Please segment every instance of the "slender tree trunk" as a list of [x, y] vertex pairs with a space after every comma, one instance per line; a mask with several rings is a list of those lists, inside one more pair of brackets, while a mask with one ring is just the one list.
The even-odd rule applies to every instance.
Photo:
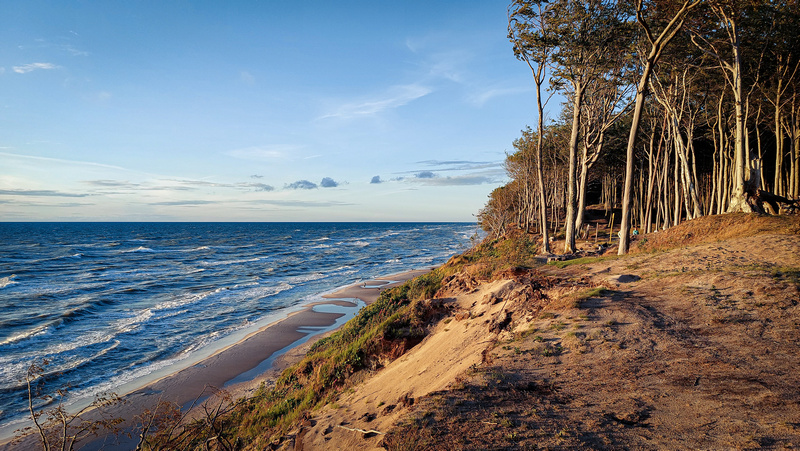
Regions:
[[[796, 199], [800, 198], [800, 102], [796, 103], [793, 99], [793, 115], [792, 140], [794, 151], [794, 155], [791, 162], [790, 181], [790, 193], [793, 198]], [[797, 100], [797, 94], [794, 99]]]
[[[543, 77], [535, 77], [537, 89], [537, 109], [538, 113], [537, 130], [537, 140], [535, 160], [540, 208], [539, 215], [541, 232], [543, 241], [542, 250], [544, 254], [550, 254], [551, 252], [547, 219], [547, 203], [545, 197], [544, 176], [543, 172], [542, 157], [544, 127], [542, 95], [541, 88]], [[544, 67], [540, 65], [540, 70]]]
[[584, 218], [585, 202], [588, 177], [588, 152], [586, 146], [583, 146], [581, 161], [580, 173], [578, 182], [577, 199], [577, 208], [575, 222], [575, 229], [578, 233], [583, 225]]
[[622, 213], [620, 235], [620, 240], [618, 254], [623, 255], [627, 253], [629, 242], [628, 234], [630, 230], [630, 217], [631, 193], [633, 174], [634, 151], [637, 134], [646, 95], [648, 82], [654, 62], [648, 58], [638, 85], [633, 117], [626, 152], [626, 169], [624, 183], [622, 206]]
[[582, 105], [584, 87], [582, 82], [578, 81], [573, 84], [574, 90], [573, 97], [573, 120], [569, 146], [569, 168], [566, 205], [565, 235], [565, 253], [573, 253], [576, 251], [575, 235], [576, 201], [576, 176], [578, 135], [580, 126], [580, 116]]
[[672, 226], [680, 225], [681, 219], [681, 210], [680, 208], [682, 196], [681, 197], [680, 182], [679, 159], [677, 153], [677, 149], [675, 149], [675, 160], [673, 168], [674, 169], [673, 176], [673, 186], [674, 184], [673, 195], [675, 196], [674, 200], [673, 217], [673, 221]]
[[618, 254], [623, 255], [627, 253], [629, 245], [631, 197], [634, 157], [634, 149], [641, 117], [642, 110], [647, 91], [648, 83], [653, 67], [657, 62], [663, 50], [683, 26], [685, 14], [691, 9], [699, 5], [701, 0], [686, 0], [672, 19], [664, 28], [659, 36], [654, 39], [647, 24], [642, 15], [642, 1], [638, 0], [636, 7], [637, 20], [646, 33], [647, 37], [651, 44], [651, 49], [647, 57], [642, 75], [638, 84], [634, 112], [626, 152], [626, 162], [625, 183], [623, 191], [623, 200], [619, 247]]

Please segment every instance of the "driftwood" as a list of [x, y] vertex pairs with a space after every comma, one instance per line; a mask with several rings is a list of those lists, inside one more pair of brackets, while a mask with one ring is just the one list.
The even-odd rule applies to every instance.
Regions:
[[781, 210], [779, 204], [786, 204], [785, 211], [790, 214], [800, 212], [800, 199], [796, 199], [794, 200], [765, 191], [759, 189], [754, 197], [758, 205], [762, 207], [765, 202], [771, 209], [773, 214], [778, 214]]

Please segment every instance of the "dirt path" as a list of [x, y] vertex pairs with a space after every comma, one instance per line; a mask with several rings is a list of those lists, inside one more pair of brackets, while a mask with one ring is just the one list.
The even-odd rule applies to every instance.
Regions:
[[[383, 444], [392, 449], [724, 449], [791, 448], [800, 446], [800, 291], [800, 237], [796, 235], [762, 235], [572, 266], [561, 270], [549, 266], [545, 271], [562, 282], [545, 290], [549, 300], [538, 303], [514, 294], [525, 284], [489, 286], [478, 297], [460, 297], [450, 327], [439, 325], [436, 333], [393, 364], [410, 366], [366, 387], [385, 386], [388, 404], [399, 385], [411, 384], [412, 371], [444, 364], [442, 355], [458, 355], [470, 345], [471, 364], [458, 375], [443, 376], [428, 387], [432, 391], [384, 419], [377, 405], [383, 398], [361, 387], [313, 421], [306, 449], [335, 449], [342, 444], [367, 449]], [[512, 312], [510, 327], [499, 334], [487, 318], [498, 318], [502, 309]], [[456, 326], [473, 332], [459, 348], [454, 341], [442, 341]], [[596, 285], [606, 285], [607, 292], [583, 299]], [[492, 350], [478, 359], [479, 343]], [[379, 433], [365, 434], [356, 431], [376, 429]]]

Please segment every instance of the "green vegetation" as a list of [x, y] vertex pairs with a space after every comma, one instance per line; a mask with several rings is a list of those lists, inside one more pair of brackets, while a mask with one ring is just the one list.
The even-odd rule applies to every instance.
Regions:
[[777, 280], [784, 280], [796, 286], [800, 289], [800, 268], [790, 267], [775, 267], [777, 268], [772, 268], [771, 273], [772, 277]]
[[500, 273], [506, 270], [521, 268], [534, 268], [543, 264], [542, 258], [537, 256], [539, 243], [536, 237], [520, 230], [515, 230], [501, 237], [485, 240], [470, 251], [454, 258], [442, 269], [446, 271], [446, 276], [460, 271], [470, 275], [480, 280], [492, 280]]
[[[431, 299], [438, 290], [445, 275], [451, 270], [443, 267], [409, 281], [400, 286], [384, 291], [376, 302], [366, 307], [338, 331], [314, 344], [303, 360], [284, 371], [272, 388], [262, 386], [252, 398], [242, 401], [230, 414], [224, 428], [215, 432], [229, 443], [235, 442], [260, 449], [277, 440], [312, 410], [333, 402], [339, 394], [349, 389], [350, 377], [361, 370], [379, 367], [381, 358], [394, 359], [423, 339], [427, 332], [428, 322], [443, 311], [441, 304]], [[205, 424], [201, 426], [195, 425], [185, 438], [183, 449], [203, 449], [204, 444], [195, 438], [204, 435], [197, 432], [199, 428], [210, 428], [218, 425]]]

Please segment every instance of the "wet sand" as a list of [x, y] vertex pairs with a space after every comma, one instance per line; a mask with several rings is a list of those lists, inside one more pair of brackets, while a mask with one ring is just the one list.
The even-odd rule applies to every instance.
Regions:
[[[381, 291], [430, 271], [430, 268], [391, 275], [357, 283], [322, 297], [331, 300], [311, 304], [285, 318], [268, 325], [193, 365], [161, 378], [124, 395], [124, 404], [114, 407], [113, 416], [126, 419], [125, 429], [136, 425], [135, 417], [147, 409], [152, 409], [161, 401], [173, 402], [185, 409], [209, 397], [212, 387], [224, 389], [235, 400], [256, 390], [262, 383], [271, 384], [283, 369], [302, 358], [312, 342], [334, 331], [356, 313], [358, 305], [349, 300], [357, 299], [367, 305], [376, 301]], [[109, 436], [88, 443], [80, 449], [89, 451], [98, 449], [111, 450], [133, 449], [138, 439]], [[28, 449], [38, 441], [38, 436], [32, 436], [15, 446], [0, 443], [0, 450]]]

